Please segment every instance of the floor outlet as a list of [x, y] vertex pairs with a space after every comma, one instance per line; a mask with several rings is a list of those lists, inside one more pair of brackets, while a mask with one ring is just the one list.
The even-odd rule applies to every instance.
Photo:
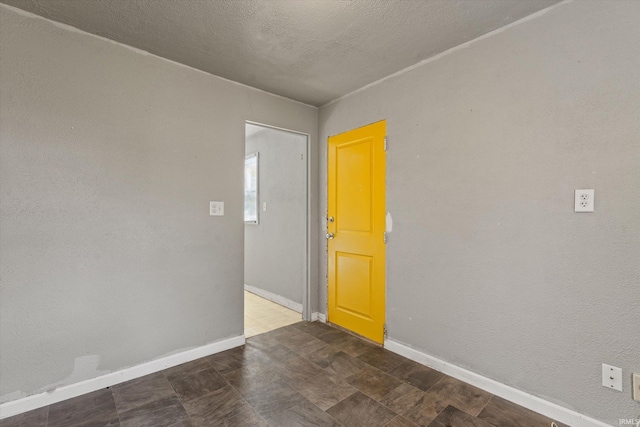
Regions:
[[640, 402], [640, 373], [634, 373], [633, 376], [632, 380], [633, 394], [633, 399], [636, 401]]
[[622, 392], [622, 369], [610, 365], [602, 364], [602, 385], [605, 387], [616, 390]]

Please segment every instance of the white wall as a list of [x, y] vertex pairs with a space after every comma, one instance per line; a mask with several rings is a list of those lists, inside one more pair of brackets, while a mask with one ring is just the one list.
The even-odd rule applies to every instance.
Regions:
[[[243, 333], [243, 172], [245, 119], [296, 129], [312, 134], [312, 156], [316, 156], [317, 109], [230, 82], [0, 5], [0, 177], [1, 181], [0, 386], [0, 403], [82, 380]], [[225, 201], [225, 217], [208, 216], [209, 200]]]
[[[387, 315], [389, 336], [433, 356], [616, 426], [619, 418], [636, 418], [640, 413], [640, 404], [631, 400], [630, 373], [640, 371], [640, 55], [640, 1], [577, 1], [563, 4], [538, 17], [512, 27], [321, 108], [319, 124], [321, 147], [321, 213], [326, 209], [326, 137], [386, 118], [388, 131], [387, 202], [395, 224], [387, 248]], [[600, 386], [602, 362], [623, 368], [625, 392], [621, 393]], [[596, 188], [595, 214], [573, 213], [573, 191], [578, 188]], [[322, 268], [320, 308], [326, 306], [326, 270]], [[319, 250], [324, 255], [326, 242], [322, 241]]]
[[[244, 283], [284, 298], [302, 306], [303, 292], [307, 277], [307, 244], [306, 240], [307, 228], [307, 137], [301, 134], [265, 127], [246, 137], [246, 154], [259, 153], [259, 223], [245, 225], [245, 246]], [[263, 203], [267, 203], [267, 210], [263, 211]]]

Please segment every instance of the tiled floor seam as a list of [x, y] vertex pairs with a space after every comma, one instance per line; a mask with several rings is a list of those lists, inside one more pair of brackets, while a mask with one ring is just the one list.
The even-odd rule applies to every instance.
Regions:
[[239, 394], [242, 399], [253, 411], [254, 413], [268, 425], [270, 425], [268, 421], [262, 415], [244, 396], [240, 391], [233, 386], [234, 385], [229, 384], [233, 390], [237, 393]]
[[[197, 427], [195, 422], [191, 417], [191, 416], [184, 405], [183, 399], [180, 396], [177, 392], [173, 384], [169, 379], [165, 372], [163, 371], [162, 373], [165, 378], [171, 387], [174, 393], [186, 415], [188, 420], [193, 427]], [[208, 364], [209, 364], [214, 371], [218, 372], [211, 364], [206, 358], [200, 358], [202, 359]], [[120, 416], [120, 414], [118, 411], [118, 416]]]
[[[118, 418], [118, 423], [120, 427], [122, 427], [122, 421], [120, 417], [120, 412], [117, 410], [117, 406], [116, 409], [116, 414]], [[113, 393], [112, 394], [113, 396]], [[115, 407], [115, 404], [114, 405]]]
[[[432, 390], [435, 386], [446, 378], [446, 373], [445, 375], [437, 381], [430, 387], [424, 392], [426, 393]], [[438, 411], [436, 416], [434, 419], [434, 420], [449, 406], [454, 406], [452, 405], [447, 404], [442, 410]], [[466, 411], [462, 411], [461, 409], [462, 412], [467, 413]], [[430, 424], [434, 421], [432, 419], [432, 421]], [[427, 365], [422, 365], [425, 366]]]
[[[225, 380], [227, 383], [241, 398], [255, 413], [256, 415], [268, 425], [271, 426], [271, 425], [267, 419], [248, 401], [242, 393], [225, 378]], [[298, 392], [300, 392], [284, 380], [282, 380], [283, 382], [291, 387]], [[223, 375], [218, 372], [216, 369], [216, 373], [217, 372], [221, 375]]]
[[[387, 394], [378, 400], [362, 391], [357, 389], [362, 393], [371, 398], [377, 402], [381, 405], [397, 414], [399, 416], [405, 418], [403, 415], [395, 411], [390, 407], [381, 402], [387, 396], [397, 389], [401, 385], [397, 385], [394, 389], [390, 390]], [[441, 410], [437, 412], [436, 416], [430, 423], [434, 421], [448, 406], [454, 406], [448, 404]], [[446, 377], [440, 379], [425, 391], [422, 391], [422, 393], [426, 393], [433, 388], [437, 384]], [[404, 380], [399, 380], [408, 385], [414, 387], [413, 385], [408, 382]], [[460, 411], [467, 413], [466, 411]], [[474, 415], [468, 414], [472, 416]], [[483, 408], [484, 410], [484, 405]]]
[[[355, 393], [359, 391], [357, 388], [353, 387], [354, 391], [353, 393], [345, 397], [337, 402], [329, 408], [327, 408], [327, 410], [323, 410], [312, 402], [310, 402], [324, 412], [328, 414], [328, 410], [350, 397]], [[301, 394], [302, 394], [302, 392], [292, 384], [291, 384], [285, 380], [283, 380], [284, 382], [297, 392]], [[303, 356], [303, 358], [307, 360], [311, 363], [313, 363], [312, 361]], [[323, 370], [325, 369], [321, 368], [319, 368]], [[339, 424], [342, 425], [342, 423]]]
[[[491, 394], [491, 396], [483, 406], [481, 410], [478, 413], [477, 417], [479, 418], [482, 413], [490, 402], [492, 401], [495, 396], [494, 394]], [[488, 424], [492, 424], [492, 425], [494, 424], [490, 423]]]

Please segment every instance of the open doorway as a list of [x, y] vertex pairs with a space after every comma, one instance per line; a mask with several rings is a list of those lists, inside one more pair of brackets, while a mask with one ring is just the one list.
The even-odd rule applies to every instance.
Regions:
[[249, 337], [294, 323], [308, 317], [308, 199], [308, 135], [254, 123], [247, 122], [245, 126], [245, 230], [244, 253], [245, 321], [245, 336]]

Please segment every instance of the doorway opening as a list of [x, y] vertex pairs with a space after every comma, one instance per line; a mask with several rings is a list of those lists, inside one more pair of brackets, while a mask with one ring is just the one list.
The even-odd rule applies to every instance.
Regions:
[[309, 174], [308, 153], [309, 135], [253, 122], [245, 122], [244, 216], [245, 224], [244, 253], [245, 337], [257, 335], [310, 317], [309, 308]]

